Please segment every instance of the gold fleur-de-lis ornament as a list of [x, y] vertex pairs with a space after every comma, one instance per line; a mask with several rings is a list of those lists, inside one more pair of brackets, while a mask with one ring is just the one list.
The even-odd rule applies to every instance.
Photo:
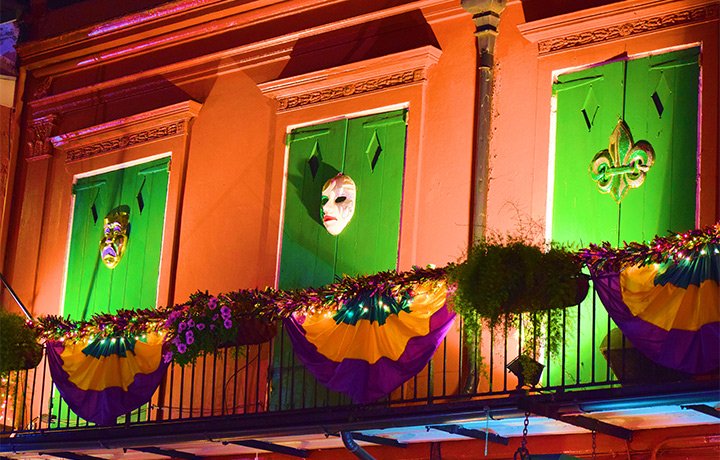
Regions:
[[610, 137], [608, 149], [598, 152], [591, 161], [590, 172], [593, 180], [597, 182], [601, 193], [610, 193], [616, 202], [619, 204], [630, 188], [637, 188], [643, 183], [649, 170], [655, 162], [655, 153], [653, 147], [646, 141], [639, 141], [634, 144], [629, 128], [621, 118]]

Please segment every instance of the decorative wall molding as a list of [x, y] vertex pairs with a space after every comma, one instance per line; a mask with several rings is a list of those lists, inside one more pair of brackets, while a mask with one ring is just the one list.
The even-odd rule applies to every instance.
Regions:
[[518, 27], [525, 38], [538, 44], [539, 55], [546, 55], [571, 49], [629, 37], [665, 29], [716, 20], [720, 17], [720, 4], [712, 0], [694, 0], [683, 2], [676, 2], [669, 0], [622, 1], [605, 6], [524, 24]]
[[51, 136], [57, 125], [58, 116], [54, 114], [50, 114], [45, 116], [33, 119], [26, 128], [25, 158], [30, 161], [45, 159], [50, 157], [52, 152]]
[[441, 51], [432, 45], [385, 56], [269, 82], [258, 85], [264, 94], [276, 100], [276, 107], [279, 112], [301, 108], [306, 106], [388, 89], [403, 86], [422, 83], [427, 79], [427, 70], [438, 61]]
[[415, 69], [399, 73], [353, 82], [347, 84], [291, 96], [277, 98], [277, 110], [280, 111], [288, 110], [304, 106], [380, 90], [402, 85], [419, 82], [425, 80], [425, 69]]
[[91, 127], [55, 136], [51, 138], [52, 145], [65, 153], [67, 163], [73, 162], [152, 142], [187, 134], [189, 127], [189, 121], [199, 113], [202, 104], [190, 100], [151, 111], [116, 120]]

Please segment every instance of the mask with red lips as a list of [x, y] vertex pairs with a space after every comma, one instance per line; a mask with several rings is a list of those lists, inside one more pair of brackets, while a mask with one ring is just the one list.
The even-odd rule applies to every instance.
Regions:
[[348, 224], [354, 215], [356, 200], [356, 186], [353, 180], [345, 174], [339, 173], [324, 184], [322, 191], [321, 212], [321, 216], [324, 226], [329, 233], [333, 235], [337, 235], [341, 233]]

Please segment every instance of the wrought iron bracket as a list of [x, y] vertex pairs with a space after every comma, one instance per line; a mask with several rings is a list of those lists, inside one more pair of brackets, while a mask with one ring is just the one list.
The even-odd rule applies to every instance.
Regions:
[[508, 445], [509, 439], [488, 431], [475, 429], [471, 429], [460, 426], [460, 425], [451, 424], [449, 425], [433, 425], [425, 427], [428, 429], [433, 429], [449, 433], [481, 440], [485, 440], [486, 439], [491, 442], [504, 445]]
[[133, 450], [146, 453], [165, 456], [171, 458], [175, 458], [191, 460], [202, 460], [203, 457], [198, 456], [194, 454], [180, 451], [172, 449], [164, 449], [156, 447], [136, 447], [131, 449]]
[[692, 405], [681, 405], [682, 409], [690, 410], [694, 410], [702, 413], [716, 418], [720, 418], [720, 411], [708, 405], [704, 404], [694, 404]]
[[583, 415], [565, 415], [560, 413], [557, 408], [552, 407], [546, 404], [542, 404], [525, 400], [521, 400], [518, 404], [519, 408], [528, 412], [544, 417], [560, 421], [568, 424], [629, 441], [632, 440], [633, 431], [623, 427], [614, 425]]
[[236, 441], [223, 441], [223, 445], [232, 444], [252, 448], [278, 453], [301, 458], [308, 458], [311, 453], [307, 450], [294, 448], [264, 441], [256, 440], [238, 440]]
[[[390, 438], [364, 434], [359, 432], [350, 432], [350, 434], [354, 440], [367, 442], [384, 446], [400, 448], [407, 448], [409, 444], [400, 442], [394, 439]], [[329, 436], [335, 436], [339, 437], [341, 435], [338, 433], [333, 433]]]
[[84, 454], [79, 454], [71, 452], [40, 452], [40, 456], [44, 455], [71, 460], [103, 460], [103, 458]]

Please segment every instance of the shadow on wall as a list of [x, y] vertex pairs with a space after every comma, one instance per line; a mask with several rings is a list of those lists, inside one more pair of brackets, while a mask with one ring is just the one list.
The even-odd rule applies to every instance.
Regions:
[[[302, 203], [308, 214], [318, 225], [322, 226], [323, 222], [321, 218], [321, 209], [322, 187], [325, 184], [323, 179], [316, 184], [317, 188], [317, 193], [306, 196], [302, 196]], [[288, 177], [288, 181], [290, 185], [298, 190], [302, 190], [304, 183], [304, 177], [296, 174], [290, 174]], [[327, 177], [331, 178], [341, 172], [334, 167], [323, 162], [319, 168]]]
[[581, 1], [571, 0], [521, 0], [526, 22], [529, 22], [569, 13], [619, 2], [620, 0], [585, 0]]
[[333, 31], [298, 41], [295, 45], [289, 61], [279, 78], [286, 78], [333, 67], [349, 64], [430, 45], [441, 48], [433, 32], [420, 11], [412, 12]]

